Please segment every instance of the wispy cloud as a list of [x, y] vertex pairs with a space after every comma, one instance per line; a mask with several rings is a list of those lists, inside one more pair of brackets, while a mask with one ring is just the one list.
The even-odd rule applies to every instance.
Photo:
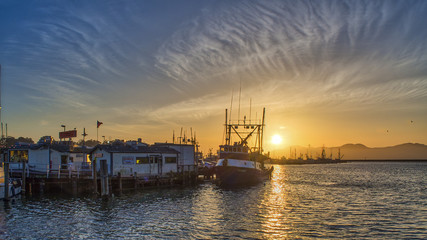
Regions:
[[[237, 82], [242, 81], [247, 92], [258, 90], [260, 86], [275, 89], [263, 100], [280, 99], [283, 104], [307, 104], [310, 98], [313, 102], [346, 101], [357, 104], [374, 103], [392, 100], [404, 100], [410, 98], [426, 98], [426, 82], [421, 80], [427, 73], [423, 67], [427, 62], [427, 50], [425, 40], [427, 32], [420, 23], [427, 19], [422, 12], [427, 10], [427, 4], [422, 1], [330, 1], [283, 1], [249, 2], [241, 2], [225, 3], [213, 11], [208, 11], [179, 29], [159, 50], [157, 57], [159, 69], [176, 81], [174, 87], [190, 92], [196, 89], [204, 89], [206, 85], [228, 94], [230, 85], [238, 86]], [[225, 91], [215, 87], [220, 85]]]
[[53, 111], [62, 111], [57, 118], [73, 118], [83, 121], [95, 116], [101, 116], [124, 133], [159, 126], [176, 126], [189, 121], [206, 121], [222, 113], [225, 107], [229, 107], [232, 89], [236, 101], [241, 82], [243, 101], [253, 100], [253, 107], [267, 106], [271, 111], [284, 112], [292, 108], [349, 110], [354, 109], [374, 109], [386, 104], [392, 107], [412, 106], [416, 109], [424, 109], [427, 98], [427, 31], [425, 27], [427, 7], [427, 1], [304, 1], [195, 1], [187, 6], [171, 1], [167, 6], [154, 2], [128, 1], [35, 2], [30, 6], [18, 3], [20, 11], [0, 18], [8, 20], [12, 26], [0, 36], [0, 60], [7, 70], [6, 99], [21, 97], [37, 106], [35, 112], [49, 114]]

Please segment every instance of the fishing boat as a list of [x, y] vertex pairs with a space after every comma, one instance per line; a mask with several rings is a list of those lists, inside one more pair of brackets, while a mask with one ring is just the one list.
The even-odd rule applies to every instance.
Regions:
[[[219, 159], [215, 167], [215, 172], [218, 184], [222, 186], [229, 186], [252, 185], [259, 183], [270, 177], [273, 170], [273, 168], [267, 169], [264, 165], [264, 161], [266, 157], [262, 155], [262, 142], [264, 127], [265, 108], [263, 114], [262, 121], [258, 123], [253, 123], [250, 121], [238, 121], [233, 123], [227, 119], [227, 109], [226, 112], [226, 118], [225, 125], [226, 129], [225, 140], [225, 144], [219, 146]], [[251, 137], [256, 140], [251, 147], [249, 144]], [[238, 141], [231, 144], [236, 137]]]

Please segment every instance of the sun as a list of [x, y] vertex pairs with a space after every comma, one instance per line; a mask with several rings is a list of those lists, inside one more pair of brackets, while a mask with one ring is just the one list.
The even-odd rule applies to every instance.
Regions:
[[276, 134], [274, 135], [273, 135], [271, 140], [272, 144], [277, 145], [281, 143], [282, 143], [282, 137], [280, 135]]

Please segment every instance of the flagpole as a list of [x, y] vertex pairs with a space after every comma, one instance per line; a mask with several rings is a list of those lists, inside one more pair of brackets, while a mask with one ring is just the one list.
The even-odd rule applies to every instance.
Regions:
[[97, 120], [97, 136], [96, 140], [98, 143], [98, 130], [100, 125], [103, 124], [103, 123]]

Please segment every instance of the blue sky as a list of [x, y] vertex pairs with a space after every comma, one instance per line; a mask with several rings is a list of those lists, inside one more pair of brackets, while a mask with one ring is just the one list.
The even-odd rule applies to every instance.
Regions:
[[222, 142], [224, 109], [229, 108], [232, 94], [236, 111], [240, 83], [242, 87], [241, 100], [242, 113], [248, 114], [249, 101], [252, 101], [253, 114], [259, 116], [264, 106], [267, 110], [267, 137], [278, 133], [290, 144], [309, 145], [339, 145], [351, 142], [359, 142], [374, 146], [392, 145], [407, 142], [427, 143], [427, 27], [427, 1], [0, 1], [0, 63], [2, 67], [2, 122], [8, 123], [9, 136], [30, 136], [35, 140], [44, 135], [57, 136], [62, 124], [81, 131], [84, 126], [90, 138], [96, 138], [96, 119], [104, 122], [99, 133], [109, 138], [135, 139], [141, 137], [148, 142], [172, 140], [172, 131], [194, 128], [202, 146], [213, 149]]

